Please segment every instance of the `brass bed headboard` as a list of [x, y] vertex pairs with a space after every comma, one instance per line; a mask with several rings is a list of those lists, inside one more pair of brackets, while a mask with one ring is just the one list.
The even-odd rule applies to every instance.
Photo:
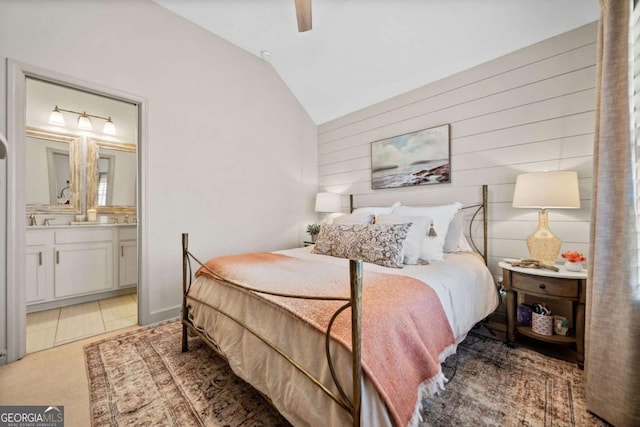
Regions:
[[[488, 216], [487, 212], [488, 206], [488, 185], [484, 184], [482, 187], [482, 200], [480, 203], [463, 206], [460, 210], [468, 210], [472, 211], [472, 214], [468, 229], [469, 241], [474, 250], [482, 256], [486, 266], [488, 263]], [[482, 212], [483, 234], [483, 246], [482, 250], [479, 249], [475, 241], [472, 232], [472, 228], [480, 211]], [[350, 193], [349, 198], [350, 207], [349, 212], [353, 212], [355, 208], [354, 205], [354, 195]]]

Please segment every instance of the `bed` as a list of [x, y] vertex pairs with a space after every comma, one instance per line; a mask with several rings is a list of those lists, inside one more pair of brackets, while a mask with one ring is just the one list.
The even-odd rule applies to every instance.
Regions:
[[[473, 210], [469, 230], [481, 212], [484, 249], [482, 257], [475, 251], [458, 251], [444, 254], [440, 261], [393, 268], [373, 263], [322, 254], [322, 241], [311, 247], [275, 252], [218, 257], [203, 263], [188, 251], [188, 235], [183, 234], [183, 326], [182, 349], [188, 351], [187, 333], [196, 334], [227, 360], [233, 371], [265, 396], [288, 421], [295, 425], [336, 425], [371, 426], [418, 425], [421, 397], [432, 395], [444, 387], [446, 381], [439, 364], [456, 351], [457, 345], [476, 324], [495, 310], [498, 298], [492, 275], [486, 267], [487, 191], [483, 185], [483, 203], [467, 207]], [[383, 229], [407, 233], [414, 223], [389, 224]], [[199, 265], [194, 281], [191, 266], [192, 259]], [[341, 226], [350, 230], [358, 226]]]

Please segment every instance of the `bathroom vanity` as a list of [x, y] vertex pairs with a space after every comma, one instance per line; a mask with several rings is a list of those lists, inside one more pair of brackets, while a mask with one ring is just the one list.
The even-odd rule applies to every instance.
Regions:
[[134, 292], [137, 284], [137, 224], [94, 224], [90, 225], [66, 225], [32, 226], [26, 228], [26, 291], [27, 311], [32, 312]]
[[[25, 242], [26, 262], [26, 292], [27, 313], [105, 298], [136, 291], [138, 274], [136, 206], [137, 159], [136, 145], [99, 139], [82, 134], [62, 133], [40, 128], [27, 127], [25, 143], [26, 181], [25, 189], [27, 222]], [[96, 221], [96, 216], [109, 222]]]

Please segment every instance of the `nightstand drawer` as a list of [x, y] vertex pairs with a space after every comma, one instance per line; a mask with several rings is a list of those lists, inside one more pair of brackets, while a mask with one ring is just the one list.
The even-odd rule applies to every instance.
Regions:
[[517, 272], [513, 272], [511, 286], [516, 289], [531, 293], [549, 296], [574, 298], [578, 298], [579, 285], [579, 281], [576, 279], [556, 278], [539, 276], [534, 276]]

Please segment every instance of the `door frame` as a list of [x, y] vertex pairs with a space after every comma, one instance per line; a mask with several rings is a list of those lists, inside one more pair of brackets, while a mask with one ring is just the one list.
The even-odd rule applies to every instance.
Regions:
[[137, 206], [138, 270], [138, 324], [149, 324], [148, 273], [148, 248], [145, 238], [147, 234], [147, 211], [145, 202], [147, 177], [147, 99], [104, 86], [7, 58], [7, 137], [12, 155], [7, 156], [7, 218], [6, 229], [7, 249], [6, 288], [7, 362], [10, 363], [23, 357], [26, 352], [26, 263], [25, 258], [26, 220], [24, 161], [24, 149], [26, 118], [26, 78], [30, 77], [56, 84], [108, 97], [133, 104], [138, 106]]

